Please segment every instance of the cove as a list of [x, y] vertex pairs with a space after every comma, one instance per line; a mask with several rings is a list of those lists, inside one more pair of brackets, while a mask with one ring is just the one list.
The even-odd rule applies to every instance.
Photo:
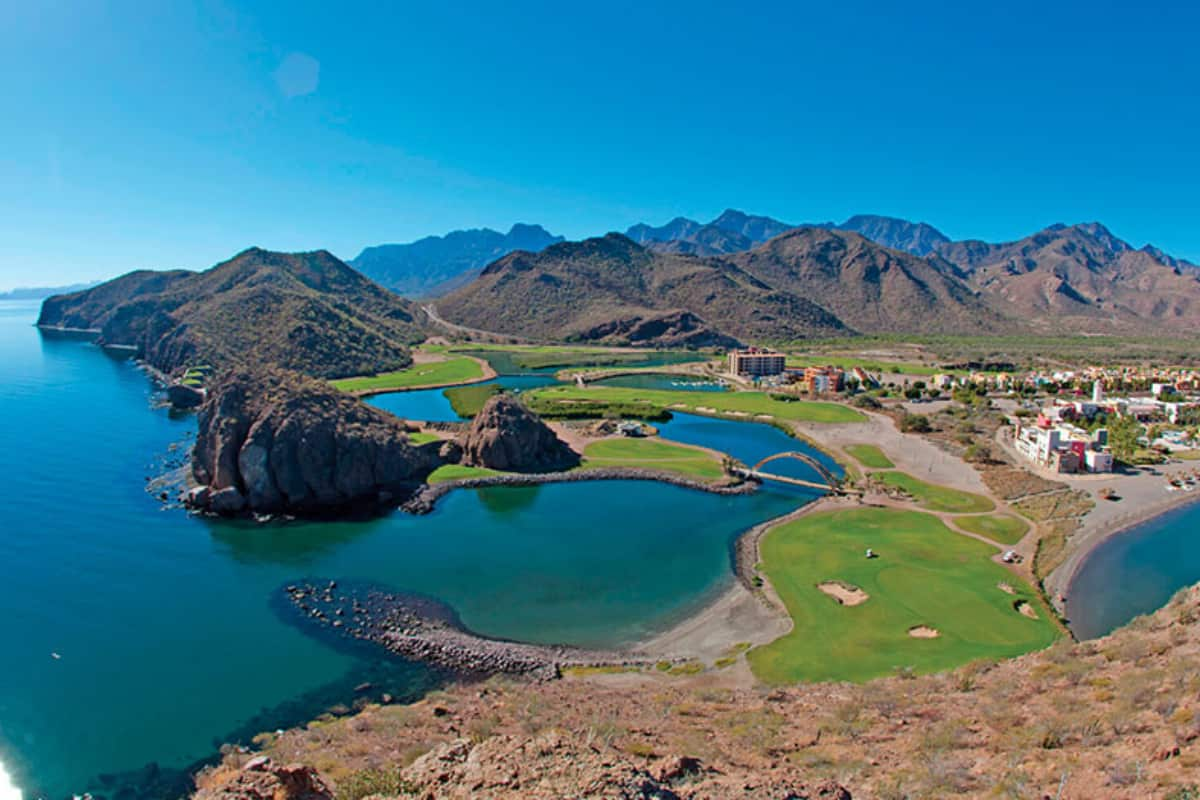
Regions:
[[1106, 635], [1135, 617], [1161, 608], [1177, 591], [1200, 581], [1200, 549], [1195, 545], [1200, 526], [1200, 503], [1191, 503], [1115, 536], [1100, 544], [1081, 565], [1068, 590], [1068, 614], [1072, 631], [1082, 640]]
[[[720, 497], [647, 482], [585, 483], [455, 492], [423, 519], [399, 513], [365, 522], [256, 524], [205, 520], [165, 507], [144, 489], [144, 479], [183, 462], [195, 431], [194, 417], [167, 413], [143, 372], [121, 354], [110, 354], [83, 339], [39, 333], [33, 326], [37, 304], [0, 303], [0, 500], [7, 516], [0, 532], [0, 613], [7, 622], [5, 658], [0, 664], [0, 762], [27, 797], [63, 798], [87, 790], [112, 797], [119, 782], [144, 787], [156, 774], [181, 769], [213, 754], [218, 744], [304, 721], [353, 696], [352, 686], [367, 679], [400, 697], [423, 692], [439, 680], [426, 669], [368, 651], [337, 648], [281, 620], [272, 603], [282, 585], [312, 575], [362, 580], [432, 595], [452, 605], [469, 627], [491, 636], [600, 646], [640, 639], [699, 609], [731, 581], [730, 545], [740, 531], [792, 509], [812, 496], [769, 488], [747, 497]], [[694, 418], [690, 425], [736, 426], [750, 439], [767, 426]], [[99, 779], [102, 772], [118, 775], [110, 785]]]

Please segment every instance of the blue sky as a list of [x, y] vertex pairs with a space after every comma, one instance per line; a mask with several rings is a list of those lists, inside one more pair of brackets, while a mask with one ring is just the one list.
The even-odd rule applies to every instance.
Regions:
[[1200, 13], [1184, 4], [870, 2], [760, 4], [750, 14], [729, 3], [478, 4], [46, 2], [0, 9], [0, 94], [10, 112], [0, 130], [0, 288], [108, 277], [135, 268], [206, 267], [250, 245], [289, 250], [327, 248], [348, 259], [365, 246], [460, 228], [534, 222], [573, 238], [684, 215], [708, 220], [729, 206], [794, 222], [828, 220], [869, 211], [929, 221], [956, 238], [1014, 239], [1050, 223], [1099, 220], [1136, 245], [1148, 242], [1200, 262], [1200, 69], [1194, 48]]

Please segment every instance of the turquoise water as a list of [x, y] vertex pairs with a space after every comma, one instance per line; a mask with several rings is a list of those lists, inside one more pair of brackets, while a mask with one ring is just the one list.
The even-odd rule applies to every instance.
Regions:
[[[60, 798], [98, 786], [100, 773], [132, 773], [155, 761], [166, 774], [212, 755], [217, 744], [303, 721], [352, 696], [352, 686], [367, 679], [398, 694], [432, 686], [437, 676], [371, 649], [336, 648], [283, 622], [271, 606], [281, 584], [309, 575], [363, 580], [434, 595], [454, 605], [466, 624], [482, 633], [520, 639], [599, 645], [639, 638], [698, 608], [730, 581], [730, 543], [740, 530], [794, 508], [805, 496], [771, 489], [749, 497], [725, 498], [647, 482], [584, 483], [453, 493], [427, 518], [396, 514], [369, 522], [260, 525], [208, 521], [164, 508], [143, 487], [145, 479], [185, 453], [195, 428], [192, 416], [173, 416], [157, 406], [148, 379], [133, 364], [81, 340], [44, 335], [32, 328], [36, 305], [0, 303], [0, 500], [6, 516], [0, 535], [0, 617], [7, 621], [5, 658], [0, 664], [0, 760], [29, 797]], [[780, 432], [766, 426], [694, 419], [677, 423], [701, 438], [706, 423], [717, 438], [730, 435], [725, 426], [738, 425], [739, 438], [763, 447]], [[132, 782], [144, 788], [154, 771], [144, 770]]]
[[[447, 422], [461, 421], [446, 397], [444, 387], [382, 394], [367, 398], [368, 403], [404, 419], [420, 421]], [[510, 391], [519, 393], [530, 389], [557, 383], [552, 374], [522, 374], [518, 375], [502, 375], [492, 381], [487, 381], [482, 385], [499, 385]]]
[[1139, 615], [1152, 612], [1164, 605], [1176, 591], [1200, 581], [1200, 548], [1196, 545], [1200, 532], [1200, 504], [1193, 503], [1116, 536], [1101, 544], [1081, 566], [1070, 586], [1068, 612], [1072, 630], [1081, 639], [1094, 638], [1108, 633]]

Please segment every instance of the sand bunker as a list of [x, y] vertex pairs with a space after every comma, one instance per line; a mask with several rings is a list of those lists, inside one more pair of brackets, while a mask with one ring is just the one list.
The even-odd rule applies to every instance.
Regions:
[[1015, 590], [1009, 583], [1001, 582], [996, 585], [1000, 590], [1008, 594], [1015, 594]]
[[854, 585], [838, 581], [827, 581], [819, 584], [817, 588], [824, 593], [833, 598], [841, 605], [848, 606], [856, 606], [869, 600], [869, 594]]
[[1014, 603], [1014, 609], [1019, 613], [1031, 619], [1038, 619], [1038, 616], [1034, 608], [1026, 601], [1021, 600]]
[[909, 636], [922, 639], [931, 639], [939, 637], [940, 633], [937, 629], [922, 625], [911, 627], [908, 631]]

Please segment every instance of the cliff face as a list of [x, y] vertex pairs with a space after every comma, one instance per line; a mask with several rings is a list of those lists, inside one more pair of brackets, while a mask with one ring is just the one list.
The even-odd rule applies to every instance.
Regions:
[[256, 372], [236, 371], [224, 377], [211, 391], [199, 414], [197, 438], [192, 461], [194, 477], [202, 486], [192, 493], [192, 505], [219, 513], [262, 512], [320, 513], [353, 507], [397, 502], [410, 493], [439, 462], [436, 447], [416, 447], [409, 442], [401, 421], [301, 375], [278, 370]]
[[503, 394], [491, 398], [476, 417], [462, 441], [462, 464], [509, 471], [553, 471], [569, 468], [579, 463], [579, 456], [560, 440], [548, 426], [513, 397]]

